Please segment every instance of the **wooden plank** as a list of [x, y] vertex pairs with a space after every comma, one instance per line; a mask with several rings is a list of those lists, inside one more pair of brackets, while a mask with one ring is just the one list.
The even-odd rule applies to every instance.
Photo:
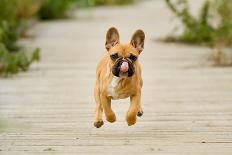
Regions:
[[[29, 72], [23, 73], [11, 78], [0, 80], [0, 154], [8, 155], [23, 154], [86, 154], [131, 154], [194, 155], [220, 155], [231, 155], [232, 151], [232, 79], [232, 68], [213, 67], [209, 61], [210, 50], [205, 47], [201, 47], [155, 42], [154, 38], [164, 36], [171, 31], [170, 14], [162, 0], [156, 1], [143, 1], [140, 5], [128, 6], [121, 8], [108, 8], [103, 7], [90, 10], [80, 10], [76, 12], [76, 17], [70, 20], [38, 23], [31, 31], [37, 34], [35, 40], [22, 40], [29, 47], [39, 46], [42, 50], [42, 59], [40, 63], [34, 64]], [[136, 126], [128, 127], [125, 121], [125, 116], [130, 100], [113, 101], [113, 108], [117, 116], [117, 122], [113, 124], [106, 122], [102, 128], [98, 129], [93, 128], [94, 113], [93, 84], [94, 86], [96, 64], [104, 50], [104, 39], [107, 28], [113, 25], [118, 27], [123, 41], [128, 40], [135, 29], [142, 28], [146, 33], [146, 40], [145, 49], [141, 55], [140, 60], [142, 64], [144, 84], [142, 101], [145, 116], [138, 118]], [[191, 0], [191, 4], [196, 10], [201, 3], [201, 0]]]

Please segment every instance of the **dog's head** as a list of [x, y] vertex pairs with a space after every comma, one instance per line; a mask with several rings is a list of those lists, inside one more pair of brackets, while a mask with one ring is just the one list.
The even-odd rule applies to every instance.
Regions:
[[116, 28], [112, 27], [107, 31], [106, 37], [106, 41], [105, 46], [108, 52], [109, 58], [111, 62], [113, 75], [119, 77], [131, 77], [135, 72], [135, 65], [137, 62], [138, 57], [142, 51], [144, 47], [145, 33], [141, 30], [137, 30], [132, 36], [130, 43], [126, 44], [121, 44], [119, 38], [119, 34]]

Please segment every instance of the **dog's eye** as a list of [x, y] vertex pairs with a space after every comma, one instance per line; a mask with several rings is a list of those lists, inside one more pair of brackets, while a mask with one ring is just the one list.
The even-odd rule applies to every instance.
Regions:
[[130, 55], [129, 59], [133, 61], [134, 63], [137, 59], [137, 56], [133, 55]]
[[115, 53], [110, 56], [112, 60], [116, 60], [118, 58], [118, 54], [116, 53]]

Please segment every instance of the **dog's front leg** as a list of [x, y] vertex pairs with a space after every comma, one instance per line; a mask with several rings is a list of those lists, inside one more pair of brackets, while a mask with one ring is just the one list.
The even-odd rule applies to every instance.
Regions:
[[94, 90], [94, 95], [96, 104], [95, 113], [95, 120], [94, 125], [96, 128], [100, 128], [104, 123], [102, 119], [102, 114], [103, 110], [100, 99], [100, 94], [99, 89], [97, 83]]
[[136, 122], [136, 117], [140, 109], [140, 98], [141, 98], [140, 94], [136, 95], [130, 97], [130, 101], [131, 101], [129, 109], [127, 113], [126, 120], [129, 126], [134, 125]]
[[112, 111], [111, 106], [111, 99], [108, 97], [104, 95], [101, 95], [101, 103], [103, 107], [106, 118], [106, 120], [112, 123], [116, 121], [116, 117], [114, 112]]

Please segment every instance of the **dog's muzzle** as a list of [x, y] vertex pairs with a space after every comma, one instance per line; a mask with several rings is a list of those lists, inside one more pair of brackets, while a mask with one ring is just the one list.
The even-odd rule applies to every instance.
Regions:
[[134, 68], [133, 64], [129, 61], [125, 59], [119, 59], [112, 68], [112, 72], [115, 76], [120, 77], [131, 77], [134, 73]]

